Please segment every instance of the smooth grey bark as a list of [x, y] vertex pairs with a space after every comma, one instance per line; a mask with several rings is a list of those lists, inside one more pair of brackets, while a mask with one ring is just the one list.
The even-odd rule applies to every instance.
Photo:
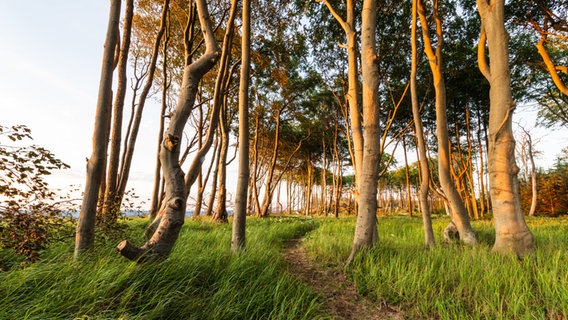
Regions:
[[118, 40], [121, 5], [121, 0], [111, 0], [109, 17], [103, 55], [103, 61], [95, 116], [95, 120], [93, 136], [93, 148], [92, 153], [87, 162], [87, 174], [85, 188], [80, 212], [76, 228], [75, 242], [74, 259], [78, 259], [83, 252], [94, 247], [94, 236], [97, 205], [99, 198], [99, 193], [102, 181], [104, 179], [103, 174], [106, 164], [107, 138], [109, 134], [110, 126], [110, 116], [112, 104], [112, 91], [113, 75], [115, 56], [115, 50]]
[[[201, 78], [215, 65], [219, 56], [218, 47], [213, 32], [207, 5], [205, 0], [196, 0], [199, 19], [206, 46], [205, 51], [201, 57], [184, 68], [183, 79], [177, 104], [171, 116], [170, 122], [164, 136], [160, 153], [160, 159], [163, 170], [165, 182], [165, 198], [156, 219], [149, 227], [151, 238], [141, 247], [134, 246], [126, 240], [122, 241], [117, 247], [119, 253], [129, 259], [139, 261], [165, 259], [172, 250], [184, 222], [188, 192], [186, 185], [185, 176], [179, 164], [180, 144], [184, 128], [193, 108]], [[205, 157], [204, 152], [197, 152], [200, 157]], [[196, 177], [197, 171], [194, 167]]]
[[[512, 117], [515, 106], [511, 92], [508, 45], [508, 37], [504, 22], [504, 0], [494, 0], [490, 2], [486, 0], [477, 0], [477, 5], [482, 23], [480, 42], [478, 48], [478, 62], [481, 71], [490, 83], [490, 106], [488, 156], [488, 170], [490, 183], [490, 193], [496, 233], [496, 237], [493, 250], [500, 253], [507, 254], [511, 253], [521, 257], [534, 252], [534, 238], [526, 223], [521, 209], [518, 191], [518, 180], [517, 176], [519, 169], [516, 164], [515, 157], [515, 143], [512, 127]], [[485, 58], [485, 45], [487, 41], [490, 58], [490, 65]]]
[[250, 142], [249, 139], [249, 93], [250, 71], [250, 42], [251, 34], [250, 25], [251, 21], [250, 16], [251, 5], [249, 0], [243, 0], [242, 19], [241, 58], [241, 65], [239, 89], [239, 155], [238, 176], [236, 193], [235, 208], [233, 218], [231, 248], [233, 252], [244, 249], [246, 245], [246, 234], [245, 236], [248, 190], [250, 176], [249, 161]]

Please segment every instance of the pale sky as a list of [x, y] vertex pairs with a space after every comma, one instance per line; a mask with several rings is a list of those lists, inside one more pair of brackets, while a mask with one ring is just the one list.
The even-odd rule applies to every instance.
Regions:
[[[83, 185], [85, 178], [85, 159], [91, 155], [91, 139], [102, 57], [104, 38], [108, 19], [109, 1], [93, 0], [28, 0], [24, 1], [0, 0], [0, 124], [5, 125], [24, 124], [31, 128], [35, 143], [49, 149], [58, 157], [71, 166], [71, 169], [55, 173], [49, 180], [52, 186], [61, 188], [70, 185]], [[134, 157], [129, 186], [135, 188], [137, 194], [144, 198], [150, 198], [156, 145], [157, 123], [159, 112], [157, 104], [150, 102], [146, 107]], [[547, 131], [536, 128], [534, 136], [542, 138], [536, 149], [543, 151], [543, 155], [537, 159], [537, 166], [549, 167], [560, 150], [568, 145], [568, 130]], [[517, 113], [514, 119], [530, 128], [535, 122], [535, 113]]]

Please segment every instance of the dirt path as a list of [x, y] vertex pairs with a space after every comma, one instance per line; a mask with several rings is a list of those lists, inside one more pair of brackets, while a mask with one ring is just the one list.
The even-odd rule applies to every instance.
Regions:
[[399, 312], [391, 308], [385, 304], [377, 304], [358, 294], [353, 284], [346, 277], [345, 273], [339, 268], [332, 268], [319, 266], [312, 261], [304, 250], [300, 245], [301, 239], [294, 239], [288, 243], [283, 256], [288, 265], [289, 271], [292, 275], [297, 277], [306, 283], [318, 294], [324, 299], [324, 306], [335, 319], [355, 319], [359, 320], [374, 319], [403, 319]]

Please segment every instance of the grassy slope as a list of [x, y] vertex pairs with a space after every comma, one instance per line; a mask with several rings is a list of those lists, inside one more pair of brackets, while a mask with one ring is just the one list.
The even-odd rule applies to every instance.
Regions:
[[[430, 250], [424, 250], [421, 220], [417, 218], [389, 217], [378, 220], [380, 243], [364, 257], [360, 256], [350, 271], [350, 275], [361, 293], [366, 294], [377, 301], [396, 305], [408, 318], [478, 319], [568, 319], [568, 218], [532, 218], [527, 221], [535, 236], [537, 247], [537, 253], [523, 260], [492, 254], [490, 250], [494, 239], [494, 232], [490, 221], [473, 221], [473, 226], [482, 244], [474, 248], [457, 245], [441, 244]], [[354, 219], [322, 221], [318, 229], [310, 233], [304, 245], [313, 257], [323, 263], [337, 265], [344, 262], [350, 251], [354, 227]], [[445, 217], [434, 220], [434, 229], [438, 242], [448, 221]]]
[[[229, 250], [230, 226], [188, 220], [170, 258], [162, 263], [139, 266], [124, 259], [114, 252], [115, 239], [99, 246], [91, 258], [81, 264], [70, 263], [72, 246], [68, 243], [54, 246], [44, 254], [44, 260], [25, 269], [0, 273], [0, 319], [309, 319], [326, 318], [317, 296], [287, 273], [280, 256], [281, 249], [285, 241], [309, 232], [303, 244], [313, 257], [324, 264], [341, 265], [349, 254], [354, 228], [354, 218], [338, 219], [271, 218], [263, 220], [249, 219], [247, 227], [248, 250], [243, 254], [232, 256]], [[494, 237], [490, 221], [478, 221], [473, 224], [482, 244], [474, 248], [443, 244], [427, 251], [423, 248], [421, 220], [416, 218], [391, 217], [379, 219], [380, 243], [365, 256], [357, 259], [350, 273], [360, 292], [377, 301], [394, 305], [409, 318], [476, 319], [559, 319], [568, 317], [568, 219], [531, 218], [528, 222], [535, 235], [538, 248], [536, 254], [522, 261], [493, 254], [489, 251]], [[434, 222], [435, 233], [439, 238], [447, 222], [447, 218], [436, 218]], [[143, 221], [131, 222], [133, 237], [142, 237]]]
[[[263, 220], [249, 219], [247, 234], [248, 249], [245, 253], [233, 256], [229, 250], [231, 226], [192, 221], [187, 222], [169, 259], [160, 263], [140, 266], [130, 262], [116, 254], [114, 248], [116, 241], [100, 246], [91, 258], [81, 264], [70, 262], [72, 255], [70, 244], [56, 246], [44, 254], [45, 259], [25, 269], [0, 273], [0, 319], [203, 319], [307, 319], [322, 318], [317, 297], [304, 286], [285, 272], [280, 255], [280, 251], [285, 241], [304, 234], [317, 226], [313, 220], [305, 219], [274, 219]], [[143, 221], [132, 222], [132, 236], [142, 236]]]

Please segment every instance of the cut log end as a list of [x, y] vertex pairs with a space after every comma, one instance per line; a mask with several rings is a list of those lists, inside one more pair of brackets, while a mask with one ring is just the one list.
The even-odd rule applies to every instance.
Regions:
[[132, 244], [127, 240], [123, 240], [118, 244], [116, 248], [119, 254], [128, 259], [134, 261], [140, 261], [140, 258], [144, 255], [145, 251], [145, 250], [136, 246]]

